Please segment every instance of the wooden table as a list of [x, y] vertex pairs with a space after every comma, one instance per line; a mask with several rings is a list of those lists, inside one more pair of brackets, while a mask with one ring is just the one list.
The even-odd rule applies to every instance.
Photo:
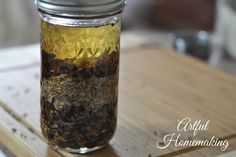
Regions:
[[[116, 133], [109, 146], [99, 151], [82, 156], [89, 157], [143, 157], [172, 156], [177, 155], [185, 157], [194, 156], [200, 157], [220, 155], [232, 151], [236, 149], [236, 78], [224, 73], [208, 67], [208, 66], [196, 60], [173, 53], [169, 50], [163, 49], [154, 49], [137, 48], [133, 49], [123, 49], [121, 56], [120, 88], [119, 99], [119, 106], [118, 125]], [[0, 52], [0, 142], [18, 157], [74, 157], [83, 155], [75, 155], [56, 150], [49, 148], [41, 134], [39, 121], [40, 115], [39, 90], [40, 90], [39, 79], [39, 72], [40, 58], [38, 45], [28, 47], [11, 49]], [[156, 147], [156, 142], [163, 146], [163, 137], [168, 134], [175, 133], [179, 133], [176, 129], [179, 120], [186, 117], [189, 117], [194, 120], [210, 121], [209, 129], [206, 131], [200, 131], [195, 138], [191, 131], [182, 133], [181, 139], [208, 139], [213, 136], [215, 136], [223, 140], [229, 140], [230, 144], [225, 152], [220, 151], [220, 147], [175, 147], [173, 143], [167, 149], [160, 149]]]

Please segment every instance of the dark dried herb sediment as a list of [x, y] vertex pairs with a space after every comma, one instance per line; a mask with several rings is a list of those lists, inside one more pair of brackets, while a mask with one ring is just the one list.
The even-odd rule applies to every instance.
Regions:
[[42, 88], [41, 93], [41, 123], [44, 136], [53, 144], [63, 148], [70, 148], [77, 149], [83, 147], [92, 148], [96, 146], [101, 146], [107, 143], [113, 135], [116, 127], [118, 84], [119, 56], [119, 52], [113, 52], [108, 55], [103, 55], [98, 58], [92, 63], [88, 60], [81, 60], [79, 64], [74, 64], [69, 60], [64, 60], [58, 59], [52, 54], [42, 51], [42, 77], [41, 84]]

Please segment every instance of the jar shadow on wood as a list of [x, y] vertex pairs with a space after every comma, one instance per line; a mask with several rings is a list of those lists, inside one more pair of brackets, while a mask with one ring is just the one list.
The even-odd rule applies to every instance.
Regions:
[[[94, 152], [90, 152], [89, 155], [94, 156], [92, 155], [99, 156], [104, 156], [104, 154], [105, 154], [110, 157], [118, 157], [118, 155], [112, 146], [113, 145], [108, 144], [102, 149], [98, 150]], [[53, 150], [48, 147], [47, 151], [47, 155], [49, 156], [53, 156], [51, 155], [54, 154]], [[16, 157], [14, 156], [8, 156], [11, 157]]]

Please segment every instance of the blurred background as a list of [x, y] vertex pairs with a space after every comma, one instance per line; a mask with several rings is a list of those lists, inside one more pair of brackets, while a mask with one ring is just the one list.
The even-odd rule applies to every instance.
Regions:
[[[218, 68], [232, 74], [236, 74], [236, 44], [233, 43], [236, 41], [236, 0], [150, 0], [127, 0], [128, 2], [123, 18], [122, 41], [122, 47], [166, 47], [175, 49], [179, 53], [192, 56], [201, 60], [207, 63], [211, 66]], [[0, 51], [7, 48], [12, 47], [23, 46], [36, 43], [39, 43], [39, 17], [35, 7], [34, 6], [34, 0], [0, 0]]]

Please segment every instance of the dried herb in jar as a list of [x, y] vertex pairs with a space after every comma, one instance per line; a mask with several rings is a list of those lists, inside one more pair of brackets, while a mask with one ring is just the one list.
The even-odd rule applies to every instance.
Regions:
[[[42, 75], [41, 80], [41, 125], [43, 134], [51, 144], [55, 145], [61, 148], [79, 149], [84, 147], [91, 148], [104, 145], [109, 141], [115, 132], [117, 117], [117, 112], [119, 65], [119, 51], [117, 31], [119, 27], [119, 23], [113, 26], [109, 25], [96, 28], [70, 28], [43, 23], [42, 28], [47, 28], [42, 34], [44, 40], [41, 48], [42, 64], [41, 71]], [[81, 39], [71, 40], [73, 32], [85, 33]], [[100, 35], [108, 30], [104, 35], [107, 37], [104, 43], [96, 44]], [[84, 46], [80, 44], [76, 47], [77, 40], [85, 40], [87, 36], [90, 38]], [[58, 33], [51, 39], [47, 38], [54, 30]], [[64, 48], [63, 47], [67, 41], [72, 41], [68, 47]], [[54, 41], [55, 45], [50, 45], [49, 41]], [[104, 49], [104, 44], [108, 44]], [[66, 50], [69, 52], [62, 52]]]

